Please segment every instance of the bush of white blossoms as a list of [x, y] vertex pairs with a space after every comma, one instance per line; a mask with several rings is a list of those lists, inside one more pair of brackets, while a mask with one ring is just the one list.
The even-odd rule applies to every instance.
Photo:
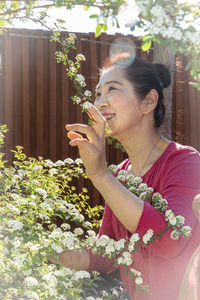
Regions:
[[[19, 145], [14, 153], [15, 158], [12, 166], [6, 168], [2, 153], [0, 160], [0, 189], [1, 193], [0, 228], [0, 299], [83, 299], [92, 300], [111, 299], [117, 292], [113, 289], [113, 294], [103, 293], [96, 299], [92, 296], [82, 297], [83, 286], [95, 286], [98, 278], [98, 273], [94, 272], [93, 276], [87, 271], [77, 271], [50, 263], [48, 259], [50, 255], [55, 256], [63, 251], [85, 247], [91, 248], [95, 252], [115, 259], [115, 265], [119, 265], [129, 269], [130, 276], [134, 278], [136, 286], [147, 292], [149, 288], [144, 282], [140, 271], [129, 267], [132, 263], [132, 254], [140, 249], [141, 245], [147, 245], [163, 235], [163, 231], [158, 236], [150, 228], [142, 238], [135, 232], [129, 240], [122, 239], [117, 242], [104, 235], [99, 238], [95, 233], [100, 221], [96, 220], [102, 211], [102, 207], [91, 208], [88, 203], [87, 189], [83, 187], [82, 191], [77, 193], [72, 181], [81, 176], [86, 178], [81, 160], [68, 158], [63, 161], [59, 160], [55, 163], [50, 160], [27, 158]], [[165, 218], [169, 226], [173, 228], [171, 239], [177, 239], [181, 236], [188, 237], [191, 232], [191, 228], [184, 225], [184, 217], [175, 215], [167, 206], [167, 201], [158, 193], [153, 193], [153, 189], [142, 182], [141, 178], [130, 175], [122, 169], [117, 175], [117, 179], [121, 182], [132, 192], [146, 201], [151, 201], [158, 211], [165, 214]], [[0, 131], [0, 146], [5, 133], [5, 127], [1, 126]], [[116, 165], [111, 165], [109, 169], [114, 175], [117, 169]]]

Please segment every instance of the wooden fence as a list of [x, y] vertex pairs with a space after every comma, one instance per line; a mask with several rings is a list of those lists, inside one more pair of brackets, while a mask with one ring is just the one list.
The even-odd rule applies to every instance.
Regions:
[[[55, 161], [59, 159], [63, 160], [68, 157], [75, 158], [79, 156], [76, 149], [68, 146], [68, 140], [66, 136], [65, 124], [76, 122], [86, 122], [86, 116], [83, 115], [79, 106], [73, 104], [70, 98], [75, 92], [72, 86], [72, 82], [67, 78], [66, 71], [66, 66], [56, 63], [55, 55], [55, 51], [59, 50], [59, 46], [54, 42], [50, 42], [50, 32], [39, 30], [29, 30], [13, 29], [0, 36], [0, 52], [1, 56], [0, 81], [0, 123], [7, 124], [9, 131], [7, 135], [5, 147], [6, 158], [10, 164], [12, 160], [12, 154], [10, 150], [15, 148], [16, 144], [24, 147], [24, 151], [27, 156], [49, 158]], [[193, 146], [200, 151], [200, 139], [199, 135], [200, 123], [199, 111], [200, 105], [200, 93], [188, 84], [190, 78], [188, 72], [183, 71], [187, 60], [179, 55], [176, 58], [176, 70], [174, 78], [173, 95], [173, 112], [172, 125], [173, 139], [183, 144], [187, 144]], [[77, 49], [73, 51], [73, 54], [83, 53], [87, 61], [82, 63], [80, 72], [83, 73], [86, 79], [88, 89], [94, 92], [98, 79], [98, 70], [104, 60], [108, 56], [109, 47], [113, 40], [122, 35], [119, 34], [113, 35], [103, 34], [96, 40], [93, 33], [77, 33]], [[108, 163], [118, 163], [127, 156], [119, 150], [113, 150], [113, 147], [107, 145], [107, 151]], [[152, 50], [147, 54], [141, 51], [139, 40], [134, 40], [137, 50], [137, 55], [150, 61], [152, 60]], [[95, 190], [90, 187], [93, 199], [93, 204], [99, 203], [99, 195]], [[62, 33], [67, 37], [68, 33]]]

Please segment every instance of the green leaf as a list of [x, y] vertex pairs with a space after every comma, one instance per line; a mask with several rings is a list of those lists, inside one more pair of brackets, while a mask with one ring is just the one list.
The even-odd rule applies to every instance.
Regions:
[[102, 30], [101, 24], [98, 24], [96, 28], [95, 37], [98, 37], [101, 33], [101, 28]]
[[84, 10], [87, 11], [88, 11], [89, 7], [85, 5], [84, 6]]
[[145, 52], [151, 48], [152, 40], [150, 39], [148, 39], [144, 41], [141, 47], [144, 52], [145, 50]]
[[0, 27], [4, 27], [6, 24], [4, 18], [0, 18]]
[[92, 14], [94, 15], [90, 15], [89, 18], [98, 18], [100, 16], [97, 14]]
[[105, 31], [107, 30], [107, 24], [101, 24], [101, 28]]

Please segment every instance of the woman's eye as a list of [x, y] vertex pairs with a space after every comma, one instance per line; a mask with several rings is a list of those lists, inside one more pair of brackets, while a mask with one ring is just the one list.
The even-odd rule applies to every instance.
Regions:
[[96, 98], [98, 98], [102, 95], [101, 94], [100, 92], [96, 92]]
[[108, 90], [110, 90], [108, 91], [117, 90], [115, 87], [111, 86], [110, 86]]

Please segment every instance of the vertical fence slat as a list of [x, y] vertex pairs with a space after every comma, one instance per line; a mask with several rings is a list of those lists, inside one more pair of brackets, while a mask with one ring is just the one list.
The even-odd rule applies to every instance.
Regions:
[[57, 69], [56, 67], [57, 65], [55, 57], [56, 47], [56, 43], [51, 41], [49, 46], [50, 52], [50, 83], [49, 81], [50, 87], [50, 122], [49, 126], [50, 136], [50, 156], [53, 161], [55, 161], [57, 156], [57, 153], [55, 145], [57, 145], [57, 109], [56, 100], [57, 102], [56, 95], [56, 81]]
[[9, 130], [6, 136], [5, 147], [5, 152], [6, 156], [5, 157], [8, 162], [8, 164], [10, 164], [12, 160], [12, 156], [11, 155], [10, 150], [13, 149], [13, 76], [12, 78], [13, 71], [13, 67], [12, 61], [13, 57], [12, 48], [12, 39], [9, 35], [4, 38], [4, 43], [5, 43], [4, 47], [5, 51], [4, 50], [5, 66], [5, 122]]
[[28, 155], [30, 155], [30, 147], [31, 149], [30, 140], [31, 136], [30, 129], [30, 67], [29, 58], [30, 60], [29, 53], [29, 38], [25, 37], [23, 37], [22, 42], [22, 55], [23, 59], [22, 64], [22, 76], [23, 96], [23, 140], [24, 152]]
[[[44, 85], [44, 48], [43, 41], [42, 37], [37, 39], [36, 40], [36, 70], [36, 75], [35, 73], [36, 79], [36, 100], [35, 98], [36, 104], [36, 124], [35, 122], [36, 130], [36, 156], [43, 156], [44, 142], [44, 89], [43, 91]], [[42, 31], [38, 34], [42, 35]]]

